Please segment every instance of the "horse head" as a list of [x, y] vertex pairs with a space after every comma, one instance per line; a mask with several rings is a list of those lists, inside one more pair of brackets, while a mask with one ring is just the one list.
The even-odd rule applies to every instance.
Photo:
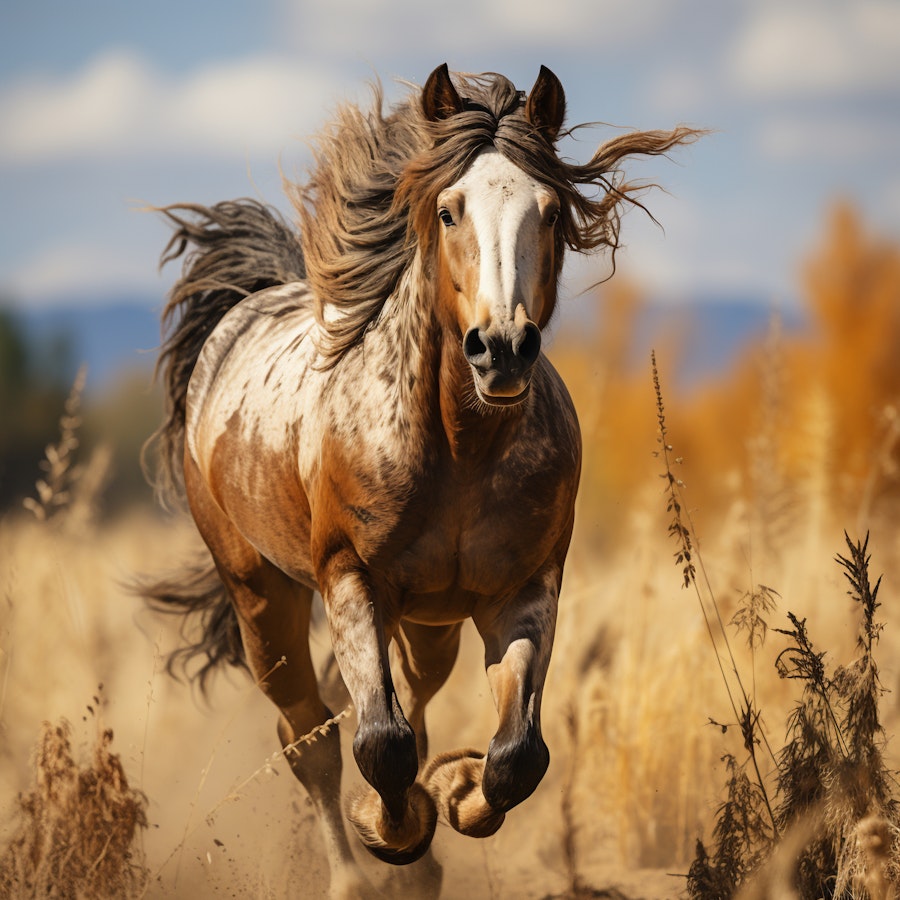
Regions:
[[[432, 214], [439, 222], [437, 244], [439, 295], [460, 332], [462, 351], [470, 367], [478, 397], [488, 405], [507, 406], [521, 402], [528, 395], [532, 369], [541, 351], [541, 331], [553, 313], [564, 246], [557, 231], [562, 199], [551, 186], [535, 177], [511, 159], [501, 139], [480, 146], [460, 177], [437, 194]], [[526, 127], [549, 153], [561, 126], [565, 110], [564, 90], [555, 75], [543, 66], [536, 82], [524, 102], [516, 95], [507, 116], [516, 120], [519, 129]], [[458, 94], [445, 64], [432, 72], [422, 94], [422, 109], [428, 121], [439, 122], [478, 108]]]

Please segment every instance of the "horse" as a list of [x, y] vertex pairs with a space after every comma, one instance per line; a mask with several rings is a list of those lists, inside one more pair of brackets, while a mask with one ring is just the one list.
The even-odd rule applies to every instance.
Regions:
[[[565, 162], [556, 151], [567, 107], [561, 81], [544, 66], [527, 94], [502, 75], [452, 75], [445, 63], [387, 111], [378, 84], [369, 110], [345, 103], [318, 137], [306, 183], [285, 183], [299, 221], [290, 226], [274, 208], [253, 199], [160, 207], [173, 229], [162, 263], [185, 257], [162, 314], [164, 337], [156, 369], [165, 386], [166, 412], [158, 438], [158, 484], [164, 496], [184, 498], [209, 555], [202, 566], [143, 588], [154, 605], [201, 619], [201, 637], [180, 651], [201, 683], [222, 662], [246, 667], [278, 711], [277, 735], [286, 749], [333, 716], [322, 699], [308, 643], [314, 592], [321, 594], [333, 652], [358, 720], [351, 750], [366, 786], [346, 802], [346, 815], [365, 848], [386, 864], [409, 865], [429, 850], [438, 817], [466, 836], [487, 837], [536, 789], [550, 763], [540, 715], [580, 474], [582, 447], [577, 415], [567, 389], [542, 350], [542, 335], [555, 312], [564, 254], [618, 247], [620, 214], [644, 186], [624, 182], [617, 165], [628, 156], [664, 154], [698, 135], [691, 127], [623, 134], [603, 143], [586, 165]], [[424, 711], [455, 665], [463, 622], [471, 618], [480, 637], [499, 724], [486, 752], [465, 748], [430, 756]], [[332, 896], [360, 896], [368, 883], [353, 856], [341, 811], [341, 754], [338, 727], [286, 757], [316, 809], [330, 865]]]

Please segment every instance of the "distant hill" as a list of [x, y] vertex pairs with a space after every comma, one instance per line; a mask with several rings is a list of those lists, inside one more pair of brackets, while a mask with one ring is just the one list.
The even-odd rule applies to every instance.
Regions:
[[[89, 370], [88, 392], [102, 390], [125, 370], [153, 369], [160, 340], [159, 323], [160, 299], [134, 298], [103, 306], [70, 304], [56, 308], [17, 311], [16, 315], [30, 341], [46, 355], [55, 352], [64, 353], [66, 358], [58, 362], [73, 374], [81, 362], [86, 362]], [[751, 298], [730, 298], [726, 300], [707, 300], [676, 308], [666, 304], [646, 304], [640, 313], [635, 340], [641, 353], [657, 335], [675, 334], [680, 339], [681, 357], [678, 362], [678, 382], [686, 387], [709, 375], [725, 370], [735, 355], [750, 341], [765, 333], [772, 312], [768, 306]], [[783, 315], [785, 329], [799, 328], [803, 319], [795, 313]]]
[[17, 309], [14, 313], [30, 343], [37, 349], [39, 357], [46, 358], [48, 354], [59, 353], [65, 356], [57, 363], [67, 371], [66, 375], [72, 378], [82, 362], [88, 365], [88, 394], [101, 390], [123, 372], [139, 369], [152, 370], [160, 341], [159, 300], [135, 299], [101, 306], [69, 304], [55, 308], [28, 310]]
[[[726, 300], [704, 300], [682, 307], [674, 307], [670, 304], [647, 305], [639, 321], [636, 343], [644, 343], [649, 354], [649, 343], [659, 337], [672, 337], [677, 341], [680, 353], [675, 374], [680, 387], [689, 388], [705, 379], [728, 370], [734, 361], [749, 344], [758, 342], [765, 337], [770, 327], [773, 313], [772, 307], [751, 298], [742, 299], [730, 298]], [[778, 310], [783, 331], [790, 334], [803, 328], [806, 320], [800, 311], [794, 310]]]

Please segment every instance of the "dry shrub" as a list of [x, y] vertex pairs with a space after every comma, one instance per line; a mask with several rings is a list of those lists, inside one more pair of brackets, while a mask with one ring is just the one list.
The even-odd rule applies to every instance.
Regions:
[[147, 827], [147, 798], [130, 787], [118, 755], [111, 752], [112, 732], [99, 726], [90, 762], [81, 766], [73, 756], [70, 724], [63, 718], [55, 726], [45, 721], [42, 736], [33, 756], [34, 786], [19, 796], [18, 823], [0, 860], [0, 895], [12, 897], [56, 898], [63, 900], [88, 897], [126, 898], [135, 896], [146, 884], [148, 876], [139, 842], [141, 830]]

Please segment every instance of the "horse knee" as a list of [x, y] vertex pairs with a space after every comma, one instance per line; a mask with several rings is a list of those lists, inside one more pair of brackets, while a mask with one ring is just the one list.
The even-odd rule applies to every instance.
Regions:
[[416, 779], [418, 768], [418, 757], [415, 733], [397, 707], [390, 717], [382, 719], [365, 718], [360, 722], [353, 744], [354, 757], [362, 775], [380, 796], [390, 817], [399, 823], [405, 815], [408, 791]]
[[482, 791], [487, 802], [495, 810], [507, 812], [531, 795], [542, 779], [549, 765], [549, 751], [536, 727], [529, 726], [524, 734], [508, 737], [498, 733], [491, 741], [488, 751], [482, 783]]

